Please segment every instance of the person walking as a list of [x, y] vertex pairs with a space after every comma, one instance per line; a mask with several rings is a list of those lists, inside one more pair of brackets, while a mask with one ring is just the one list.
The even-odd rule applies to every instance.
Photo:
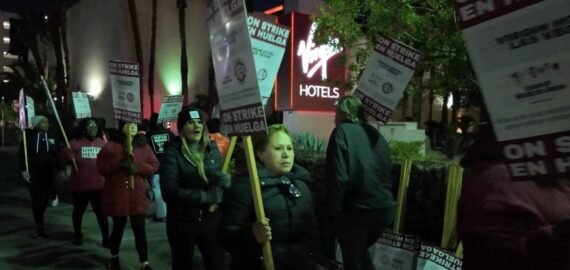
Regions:
[[166, 146], [160, 170], [161, 188], [164, 199], [167, 205], [166, 229], [172, 256], [172, 270], [179, 270], [193, 269], [193, 255], [195, 246], [199, 247], [206, 270], [224, 270], [224, 252], [219, 243], [218, 234], [222, 213], [214, 206], [222, 201], [223, 189], [230, 185], [230, 176], [220, 172], [222, 163], [220, 154], [215, 143], [208, 140], [208, 131], [204, 123], [205, 119], [204, 113], [194, 107], [185, 107], [178, 114], [177, 128], [180, 134], [176, 141]]
[[[174, 138], [174, 134], [163, 126], [162, 123], [158, 123], [158, 113], [153, 113], [150, 118], [150, 125], [149, 130], [146, 134], [147, 139], [154, 153], [159, 161], [163, 160], [165, 144], [166, 145], [171, 142]], [[151, 185], [154, 196], [155, 209], [156, 209], [154, 216], [156, 221], [164, 221], [166, 214], [166, 205], [162, 197], [160, 186], [160, 177], [159, 173], [155, 173], [151, 178]]]
[[[54, 181], [55, 175], [59, 167], [57, 156], [61, 148], [60, 141], [53, 136], [49, 134], [49, 123], [47, 118], [42, 115], [37, 115], [31, 118], [31, 124], [34, 129], [26, 131], [26, 141], [21, 142], [19, 152], [19, 160], [21, 175], [24, 180], [27, 184], [31, 199], [33, 216], [36, 227], [34, 238], [41, 239], [48, 237], [45, 230], [45, 212], [52, 195], [55, 191]], [[26, 144], [27, 154], [28, 170], [26, 170], [26, 157], [23, 144]]]
[[232, 255], [231, 270], [262, 270], [262, 243], [271, 242], [274, 265], [276, 270], [313, 270], [318, 269], [318, 261], [322, 261], [322, 249], [320, 244], [311, 191], [308, 186], [310, 175], [306, 169], [294, 163], [295, 155], [292, 140], [287, 129], [282, 125], [273, 125], [268, 128], [268, 134], [255, 139], [255, 151], [258, 162], [257, 167], [266, 219], [258, 222], [255, 218], [255, 212], [250, 184], [249, 176], [244, 176], [235, 181], [230, 188], [224, 195], [222, 237], [224, 246]]
[[81, 245], [83, 236], [82, 231], [82, 224], [83, 216], [88, 205], [90, 204], [96, 216], [101, 232], [102, 246], [109, 248], [109, 231], [108, 218], [101, 213], [102, 196], [102, 192], [104, 184], [104, 179], [97, 169], [97, 155], [106, 142], [98, 136], [101, 133], [95, 118], [85, 118], [80, 120], [78, 127], [78, 138], [71, 141], [70, 144], [71, 148], [67, 148], [61, 151], [60, 156], [60, 160], [61, 164], [70, 166], [74, 161], [77, 166], [77, 170], [72, 169], [68, 185], [73, 197], [73, 205], [72, 220], [74, 232], [73, 244], [77, 245]]
[[328, 191], [333, 233], [338, 240], [342, 252], [344, 269], [349, 270], [374, 270], [372, 261], [366, 249], [378, 240], [382, 233], [394, 220], [396, 204], [392, 192], [391, 172], [392, 168], [390, 149], [387, 142], [375, 128], [365, 123], [361, 100], [353, 96], [344, 96], [338, 102], [336, 106], [335, 122], [336, 126], [331, 135], [328, 143], [326, 165], [328, 182]]
[[[130, 219], [136, 247], [141, 265], [141, 269], [147, 270], [151, 269], [148, 260], [148, 252], [145, 227], [145, 216], [148, 206], [148, 200], [145, 185], [145, 180], [157, 171], [159, 163], [143, 135], [136, 135], [130, 140], [130, 134], [137, 134], [138, 128], [136, 124], [127, 122], [121, 127], [122, 134], [117, 141], [110, 141], [102, 148], [97, 158], [97, 166], [99, 171], [106, 179], [103, 191], [103, 200], [102, 211], [104, 215], [111, 216], [113, 221], [113, 227], [110, 237], [110, 244], [111, 258], [107, 266], [111, 270], [120, 269], [119, 252], [120, 246], [127, 220]], [[132, 144], [132, 154], [128, 150], [128, 144]]]

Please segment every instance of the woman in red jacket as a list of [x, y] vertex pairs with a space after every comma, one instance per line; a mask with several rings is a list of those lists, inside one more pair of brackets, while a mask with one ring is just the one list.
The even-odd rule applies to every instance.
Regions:
[[101, 231], [102, 239], [102, 244], [105, 248], [109, 246], [109, 230], [107, 217], [102, 215], [101, 210], [101, 206], [102, 192], [104, 184], [104, 179], [97, 169], [97, 155], [106, 142], [98, 136], [100, 130], [95, 118], [85, 118], [80, 121], [78, 129], [80, 133], [79, 138], [70, 142], [71, 148], [66, 148], [60, 152], [60, 163], [70, 166], [73, 158], [77, 166], [78, 170], [72, 169], [69, 181], [69, 187], [73, 196], [73, 206], [72, 219], [74, 231], [74, 236], [73, 243], [80, 246], [82, 242], [82, 235], [81, 231], [82, 219], [89, 202], [95, 214]]
[[[137, 135], [129, 142], [126, 134], [137, 134], [138, 129], [136, 123], [126, 123], [121, 129], [123, 133], [118, 142], [108, 142], [98, 155], [97, 164], [99, 171], [106, 179], [103, 194], [103, 204], [102, 208], [103, 214], [113, 217], [113, 228], [110, 239], [111, 258], [108, 265], [108, 269], [120, 269], [119, 258], [119, 249], [128, 216], [130, 217], [131, 225], [135, 239], [135, 243], [142, 269], [151, 269], [148, 263], [147, 245], [145, 227], [145, 216], [148, 206], [148, 200], [144, 181], [158, 170], [159, 163], [151, 149], [146, 143], [143, 135]], [[127, 143], [132, 143], [132, 155], [127, 153]], [[134, 188], [128, 184], [131, 175], [134, 180]]]

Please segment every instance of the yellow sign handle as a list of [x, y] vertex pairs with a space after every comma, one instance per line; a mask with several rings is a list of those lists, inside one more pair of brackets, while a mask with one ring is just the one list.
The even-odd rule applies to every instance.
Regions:
[[413, 161], [410, 159], [406, 159], [402, 161], [401, 167], [399, 185], [397, 201], [396, 214], [394, 225], [393, 229], [394, 233], [401, 233], [403, 221], [403, 214], [404, 216], [408, 188], [409, 184], [411, 169]]
[[[254, 151], [251, 136], [244, 136], [242, 138], [245, 145], [245, 149], [246, 159], [248, 167], [248, 171], [250, 176], [250, 182], [256, 216], [258, 221], [264, 220], [266, 218], [263, 206], [263, 198], [261, 192], [256, 164]], [[273, 262], [271, 246], [269, 241], [262, 244], [263, 258], [264, 265], [266, 270], [274, 270], [275, 268]]]
[[236, 136], [232, 136], [231, 138], [230, 136], [230, 140], [227, 153], [222, 166], [221, 171], [225, 173], [228, 173], [229, 167], [231, 162], [231, 158], [233, 154], [234, 149], [237, 141], [237, 137]]
[[[230, 140], [227, 153], [222, 166], [221, 171], [224, 173], [228, 173], [232, 155], [234, 150], [237, 139], [237, 137], [236, 136], [232, 136], [231, 138], [230, 136]], [[209, 206], [208, 211], [211, 213], [215, 212], [218, 208], [218, 204], [214, 204]]]

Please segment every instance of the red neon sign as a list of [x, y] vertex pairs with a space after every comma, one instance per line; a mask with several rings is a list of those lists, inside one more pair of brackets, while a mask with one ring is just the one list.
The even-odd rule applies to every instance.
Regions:
[[316, 26], [310, 19], [309, 15], [293, 12], [280, 19], [280, 23], [291, 27], [291, 36], [278, 77], [275, 92], [276, 110], [329, 111], [334, 111], [334, 103], [341, 97], [344, 90], [339, 87], [344, 81], [346, 70], [340, 62], [340, 51], [327, 45], [315, 45], [313, 34]]

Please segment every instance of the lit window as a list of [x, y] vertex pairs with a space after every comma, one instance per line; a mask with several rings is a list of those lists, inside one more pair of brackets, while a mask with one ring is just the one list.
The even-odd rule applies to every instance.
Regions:
[[9, 30], [10, 28], [10, 22], [8, 21], [4, 21], [3, 23], [3, 27], [5, 30]]
[[8, 37], [3, 37], [3, 43], [5, 44], [9, 44], [10, 42], [10, 38]]

